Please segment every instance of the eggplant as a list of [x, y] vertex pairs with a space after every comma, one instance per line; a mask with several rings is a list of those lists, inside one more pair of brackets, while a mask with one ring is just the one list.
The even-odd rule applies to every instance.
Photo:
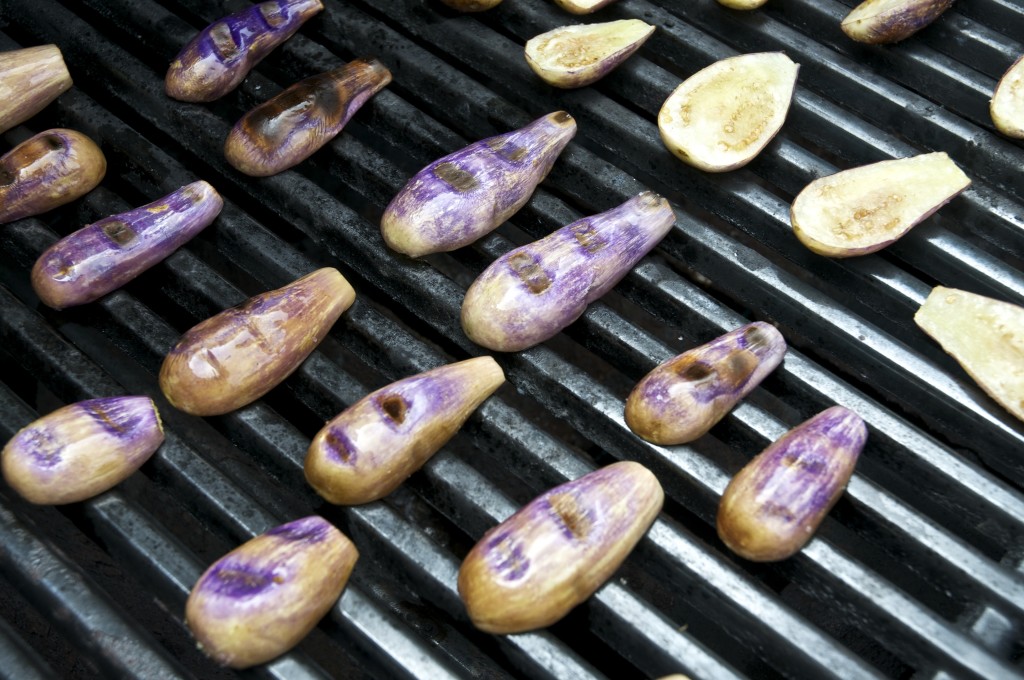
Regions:
[[59, 49], [56, 45], [51, 44], [0, 52], [0, 134], [29, 119], [72, 86], [72, 80]]
[[953, 0], [866, 0], [851, 11], [841, 22], [841, 29], [847, 36], [856, 41], [871, 44], [887, 44], [900, 41], [910, 36], [933, 22], [953, 4]]
[[1007, 136], [1019, 139], [1024, 139], [1024, 54], [1011, 65], [1001, 78], [993, 94], [990, 104], [990, 115], [997, 130]]
[[578, 15], [588, 14], [593, 13], [617, 1], [615, 0], [554, 0], [555, 4], [565, 11]]
[[562, 88], [577, 88], [592, 84], [617, 67], [638, 50], [654, 31], [655, 27], [637, 19], [629, 19], [594, 24], [563, 26], [531, 38], [525, 45], [525, 57], [530, 68], [548, 84]]

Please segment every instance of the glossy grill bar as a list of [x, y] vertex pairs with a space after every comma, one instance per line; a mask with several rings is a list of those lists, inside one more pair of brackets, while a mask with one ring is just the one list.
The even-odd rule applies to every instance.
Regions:
[[[318, 512], [350, 536], [362, 554], [343, 597], [317, 629], [290, 654], [244, 674], [286, 678], [328, 677], [627, 678], [684, 673], [692, 677], [1006, 678], [1024, 675], [1024, 427], [989, 399], [911, 320], [932, 286], [941, 283], [1024, 305], [1024, 147], [993, 132], [986, 105], [999, 76], [1024, 49], [1024, 8], [1011, 0], [964, 0], [924, 32], [896, 46], [876, 48], [851, 43], [838, 28], [849, 6], [829, 0], [772, 0], [761, 10], [739, 14], [708, 0], [621, 0], [587, 21], [636, 17], [658, 28], [635, 57], [593, 87], [559, 92], [541, 83], [525, 65], [521, 44], [540, 32], [579, 20], [543, 0], [509, 0], [485, 14], [459, 15], [433, 0], [325, 0], [326, 10], [263, 62], [233, 94], [206, 106], [172, 101], [162, 91], [167, 63], [201, 27], [249, 3], [231, 0], [6, 0], [0, 7], [0, 50], [51, 42], [60, 45], [76, 85], [38, 116], [6, 134], [4, 149], [50, 126], [77, 128], [101, 145], [110, 166], [101, 187], [71, 206], [0, 227], [0, 431], [5, 441], [29, 421], [70, 401], [119, 394], [154, 395], [167, 429], [167, 441], [138, 474], [95, 500], [60, 508], [33, 507], [0, 486], [0, 677], [232, 677], [198, 652], [183, 622], [184, 599], [206, 564], [275, 524]], [[371, 390], [418, 371], [484, 353], [462, 334], [458, 313], [466, 287], [489, 262], [512, 247], [623, 201], [647, 188], [672, 200], [679, 222], [661, 245], [567, 331], [535, 349], [496, 356], [509, 380], [427, 466], [386, 499], [350, 509], [325, 505], [305, 482], [300, 468], [310, 439], [325, 421]], [[455, 588], [459, 561], [484, 531], [547, 488], [622, 458], [639, 461], [656, 472], [667, 494], [664, 512], [618, 573], [587, 602], [549, 630], [496, 638], [470, 625]], [[164, 355], [183, 331], [210, 315], [322, 266], [337, 266], [356, 289], [357, 301], [298, 372], [259, 402], [225, 416], [201, 419], [174, 410], [160, 395], [155, 378]], [[387, 250], [379, 234], [379, 215], [408, 177], [443, 154], [561, 108], [576, 117], [580, 131], [529, 204], [501, 229], [467, 249], [414, 261]], [[863, 416], [870, 439], [848, 490], [808, 547], [784, 563], [758, 565], [732, 556], [714, 534], [716, 504], [731, 475], [786, 429], [836, 403]], [[933, 150], [947, 151], [975, 182], [969, 190], [890, 248], [872, 256], [832, 261], [808, 252], [791, 233], [788, 202], [807, 182], [836, 169]], [[660, 104], [681, 80], [712, 61], [740, 52], [783, 50], [801, 66], [797, 93], [784, 130], [752, 164], [739, 171], [711, 176], [684, 166], [661, 145], [655, 121]], [[60, 236], [97, 219], [147, 202], [196, 179], [208, 180], [226, 199], [219, 219], [183, 249], [121, 290], [92, 304], [56, 313], [37, 302], [27, 276], [36, 257]], [[632, 385], [659, 362], [752, 319], [775, 323], [791, 346], [783, 365], [708, 435], [688, 446], [656, 447], [634, 436], [623, 423], [622, 405]], [[395, 79], [356, 115], [340, 136], [306, 162], [275, 177], [254, 180], [231, 169], [221, 152], [229, 128], [243, 112], [300, 79], [364, 56], [376, 56]]]

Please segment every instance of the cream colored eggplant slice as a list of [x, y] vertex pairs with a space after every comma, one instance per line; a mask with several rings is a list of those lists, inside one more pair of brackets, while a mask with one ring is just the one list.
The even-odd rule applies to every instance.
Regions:
[[562, 88], [573, 88], [586, 86], [600, 79], [632, 55], [652, 34], [656, 27], [636, 19], [628, 19], [595, 24], [563, 26], [539, 35], [526, 42], [525, 49], [526, 61], [532, 70], [549, 85]]
[[616, 1], [614, 0], [554, 0], [555, 3], [562, 9], [568, 12], [579, 15], [588, 14], [592, 13]]
[[794, 91], [799, 66], [781, 52], [770, 52], [741, 55], [716, 62], [688, 78], [667, 98], [659, 113], [658, 124], [663, 142], [671, 152], [690, 165], [709, 172], [731, 171], [750, 162], [778, 132], [785, 120]]
[[986, 393], [1017, 418], [1024, 421], [1024, 308], [1016, 305], [961, 290], [936, 286], [913, 318], [918, 326], [939, 343], [945, 351], [953, 357]]
[[806, 247], [819, 254], [832, 257], [850, 257], [874, 252], [891, 244], [970, 185], [971, 181], [943, 151], [903, 159], [884, 161], [847, 170], [813, 181], [798, 194], [791, 207], [791, 222], [797, 237]]
[[718, 0], [719, 4], [720, 4], [731, 9], [742, 10], [751, 10], [756, 9], [764, 5], [768, 0]]
[[1016, 138], [1024, 138], [1024, 55], [1021, 55], [1001, 78], [994, 92], [990, 105], [990, 113], [993, 121], [998, 131], [1008, 136]]

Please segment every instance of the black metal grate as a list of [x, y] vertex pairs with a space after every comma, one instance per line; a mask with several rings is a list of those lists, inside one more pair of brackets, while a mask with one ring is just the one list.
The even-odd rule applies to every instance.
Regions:
[[[964, 0], [927, 30], [897, 46], [870, 49], [847, 41], [837, 26], [850, 7], [830, 0], [773, 0], [755, 13], [730, 12], [711, 0], [622, 0], [589, 20], [638, 17], [659, 27], [639, 54], [594, 87], [564, 93], [540, 84], [523, 62], [521, 43], [541, 31], [578, 20], [541, 0], [510, 0], [480, 15], [458, 15], [434, 0], [325, 0], [327, 10], [266, 60], [235, 93], [211, 105], [181, 104], [162, 94], [166, 64], [201, 26], [248, 3], [231, 0], [5, 0], [0, 7], [0, 50], [54, 41], [63, 51], [76, 85], [41, 115], [4, 136], [9, 144], [57, 124], [81, 130], [101, 144], [111, 166], [101, 188], [76, 205], [0, 228], [0, 432], [5, 440], [27, 422], [67, 402], [101, 395], [148, 393], [159, 399], [168, 441], [138, 475], [94, 501], [58, 509], [31, 507], [0, 487], [0, 677], [229, 677], [197, 652], [182, 622], [184, 599], [203, 567], [236, 544], [280, 522], [318, 511], [352, 537], [362, 554], [347, 591], [323, 624], [290, 655], [250, 673], [280, 677], [639, 677], [684, 672], [694, 677], [1016, 677], [1024, 638], [1024, 428], [992, 402], [910, 320], [932, 285], [942, 283], [1024, 304], [1024, 148], [993, 133], [986, 105], [997, 78], [1024, 49], [1024, 8], [1014, 0]], [[461, 332], [457, 316], [465, 286], [494, 256], [583, 215], [609, 208], [648, 187], [676, 204], [678, 227], [619, 286], [565, 333], [536, 349], [498, 357], [510, 381], [422, 471], [386, 500], [348, 510], [324, 505], [301, 478], [305, 448], [321, 423], [369, 390], [406, 375], [481, 352]], [[621, 457], [638, 460], [656, 471], [669, 497], [663, 515], [614, 579], [561, 623], [537, 633], [499, 638], [479, 633], [467, 622], [454, 585], [460, 558], [485, 530], [542, 490]], [[204, 317], [323, 265], [337, 266], [357, 289], [357, 301], [308, 363], [264, 400], [230, 415], [202, 420], [176, 412], [157, 393], [155, 374], [177, 335]], [[385, 249], [376, 224], [385, 205], [411, 174], [439, 155], [559, 109], [573, 113], [580, 132], [528, 206], [499, 232], [458, 253], [411, 262]], [[856, 409], [870, 425], [870, 441], [848, 492], [806, 550], [782, 564], [756, 565], [734, 558], [714, 536], [714, 511], [730, 475], [782, 431], [836, 402]], [[802, 249], [789, 230], [788, 201], [810, 180], [835, 169], [930, 150], [946, 150], [974, 180], [973, 188], [885, 252], [854, 260], [829, 261]], [[705, 64], [735, 53], [782, 49], [801, 65], [800, 87], [783, 133], [747, 169], [715, 177], [686, 168], [662, 148], [654, 121], [660, 104], [677, 83]], [[84, 223], [150, 200], [198, 177], [210, 181], [228, 200], [218, 221], [184, 249], [101, 303], [57, 313], [37, 303], [27, 273], [41, 249]], [[633, 383], [658, 362], [753, 318], [777, 323], [792, 347], [782, 367], [710, 434], [691, 446], [665, 449], [637, 440], [622, 423], [622, 403]], [[254, 181], [231, 170], [220, 153], [229, 126], [247, 109], [300, 78], [368, 54], [383, 60], [395, 81], [359, 112], [340, 137], [304, 165], [274, 178]]]

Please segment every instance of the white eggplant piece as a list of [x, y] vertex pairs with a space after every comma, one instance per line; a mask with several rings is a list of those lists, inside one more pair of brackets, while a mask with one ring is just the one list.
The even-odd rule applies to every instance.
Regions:
[[636, 19], [628, 19], [594, 24], [563, 26], [536, 36], [525, 44], [525, 55], [528, 65], [539, 77], [552, 86], [563, 88], [574, 88], [586, 86], [600, 79], [627, 59], [650, 37], [656, 27]]
[[555, 4], [565, 11], [578, 15], [589, 14], [594, 12], [616, 1], [614, 0], [554, 0]]
[[791, 222], [798, 239], [813, 252], [830, 257], [847, 257], [868, 254], [890, 245], [913, 227], [928, 217], [970, 185], [971, 181], [943, 151], [903, 159], [884, 161], [847, 170], [813, 181], [798, 194], [791, 207]]
[[856, 41], [871, 44], [885, 44], [898, 42], [922, 29], [934, 21], [953, 4], [953, 0], [865, 0], [848, 14], [841, 22], [841, 29], [847, 36]]
[[1024, 139], [1024, 55], [1021, 55], [1001, 78], [994, 92], [990, 105], [990, 114], [994, 124], [999, 132], [1010, 137]]
[[768, 0], [718, 0], [719, 4], [720, 4], [731, 9], [742, 10], [751, 10], [756, 9], [764, 5]]

